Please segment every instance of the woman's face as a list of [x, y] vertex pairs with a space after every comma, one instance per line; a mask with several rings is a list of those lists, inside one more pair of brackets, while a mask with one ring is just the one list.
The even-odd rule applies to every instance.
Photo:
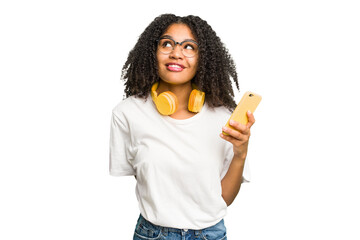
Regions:
[[[185, 56], [182, 50], [183, 47], [191, 50], [191, 46], [195, 46], [190, 41], [188, 46], [186, 42], [181, 45], [179, 44], [176, 45], [173, 51], [172, 50], [169, 54], [165, 54], [159, 50], [160, 46], [158, 46], [157, 52], [157, 56], [159, 73], [159, 77], [164, 81], [171, 84], [180, 84], [185, 83], [191, 80], [195, 75], [197, 70], [198, 62], [198, 53], [191, 57]], [[171, 24], [161, 37], [172, 39], [176, 42], [182, 42], [188, 40], [196, 41], [190, 29], [187, 25], [183, 24]], [[172, 42], [166, 40], [167, 42], [163, 42], [163, 47], [165, 44], [169, 44]]]

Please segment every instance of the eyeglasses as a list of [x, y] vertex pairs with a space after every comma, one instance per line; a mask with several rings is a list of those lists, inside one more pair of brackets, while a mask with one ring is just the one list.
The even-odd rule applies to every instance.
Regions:
[[166, 54], [170, 54], [175, 48], [178, 44], [181, 48], [183, 55], [190, 58], [190, 57], [194, 57], [198, 52], [198, 43], [193, 40], [189, 39], [185, 40], [182, 42], [177, 42], [173, 39], [170, 37], [165, 36], [167, 37], [163, 37], [158, 40], [158, 49], [161, 53]]

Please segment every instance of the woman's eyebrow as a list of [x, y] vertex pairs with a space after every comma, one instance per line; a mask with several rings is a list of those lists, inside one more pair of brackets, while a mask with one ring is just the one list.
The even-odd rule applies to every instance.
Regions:
[[[168, 35], [164, 35], [162, 36], [161, 37], [161, 38], [170, 39], [175, 41], [176, 42], [174, 38], [172, 36]], [[196, 41], [193, 39], [186, 39], [180, 42], [189, 41], [189, 40], [192, 41]]]
[[164, 35], [160, 37], [163, 38], [171, 38], [171, 39], [173, 38], [169, 35]]

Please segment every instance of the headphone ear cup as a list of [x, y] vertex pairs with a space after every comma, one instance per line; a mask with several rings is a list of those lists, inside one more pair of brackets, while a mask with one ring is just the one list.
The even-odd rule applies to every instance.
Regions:
[[188, 106], [188, 110], [192, 112], [200, 112], [200, 111], [203, 106], [205, 98], [205, 93], [196, 89], [193, 89], [190, 95], [189, 100]]
[[161, 93], [157, 98], [155, 103], [158, 110], [162, 115], [170, 115], [177, 111], [178, 106], [178, 102], [177, 98], [175, 94], [169, 91], [168, 91]]

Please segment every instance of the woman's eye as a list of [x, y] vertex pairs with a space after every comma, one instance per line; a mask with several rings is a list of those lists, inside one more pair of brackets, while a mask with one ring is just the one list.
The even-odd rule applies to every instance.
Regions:
[[165, 42], [163, 42], [162, 46], [166, 48], [167, 48], [170, 47], [168, 48], [172, 47], [172, 46], [171, 42], [167, 41]]
[[190, 50], [194, 50], [195, 49], [194, 46], [193, 46], [189, 44], [188, 44], [184, 46], [184, 49]]

